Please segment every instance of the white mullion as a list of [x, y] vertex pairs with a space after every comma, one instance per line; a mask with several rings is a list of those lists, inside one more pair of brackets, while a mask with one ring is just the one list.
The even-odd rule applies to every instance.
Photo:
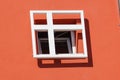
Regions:
[[65, 24], [67, 25], [53, 25], [54, 30], [56, 31], [60, 30], [64, 31], [73, 30], [79, 30], [83, 29], [84, 26], [80, 25], [69, 25]]
[[34, 30], [39, 31], [39, 30], [42, 31], [47, 31], [49, 27], [48, 25], [34, 25], [33, 28]]
[[71, 31], [71, 35], [72, 47], [73, 54], [76, 54], [76, 47], [75, 40], [75, 36], [74, 31]]
[[55, 53], [55, 44], [54, 33], [53, 29], [49, 29], [48, 31], [48, 35], [49, 45], [50, 55], [55, 55], [56, 51]]
[[49, 25], [48, 31], [48, 35], [49, 45], [49, 49], [50, 55], [55, 55], [56, 51], [55, 53], [55, 44], [54, 33], [53, 26], [52, 13], [51, 12], [47, 12], [47, 25]]

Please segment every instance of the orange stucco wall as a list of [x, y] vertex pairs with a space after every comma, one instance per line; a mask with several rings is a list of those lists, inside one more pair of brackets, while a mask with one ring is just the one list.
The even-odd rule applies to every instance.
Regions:
[[[0, 3], [0, 80], [120, 80], [120, 48], [120, 26], [119, 18], [118, 5], [117, 0], [64, 0], [1, 0]], [[60, 60], [55, 60], [56, 64], [50, 65], [45, 65], [41, 64], [41, 60], [34, 59], [32, 56], [32, 46], [31, 35], [30, 20], [29, 11], [31, 10], [84, 10], [86, 22], [87, 27], [86, 27], [89, 34], [87, 37], [88, 37], [89, 51], [89, 58], [87, 63], [81, 63], [69, 64], [65, 65], [59, 64]], [[66, 62], [63, 59], [62, 62]]]

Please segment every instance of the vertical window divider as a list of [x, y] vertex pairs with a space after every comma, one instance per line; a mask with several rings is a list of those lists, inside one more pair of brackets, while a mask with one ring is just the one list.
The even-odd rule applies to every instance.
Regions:
[[52, 13], [51, 12], [47, 12], [47, 25], [49, 25], [48, 30], [48, 37], [49, 45], [50, 55], [55, 55], [56, 51], [55, 50], [55, 42], [54, 35], [53, 24]]

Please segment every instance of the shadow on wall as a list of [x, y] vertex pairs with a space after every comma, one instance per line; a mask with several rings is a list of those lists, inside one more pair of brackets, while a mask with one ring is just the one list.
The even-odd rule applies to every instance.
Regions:
[[49, 59], [46, 60], [42, 59], [37, 59], [38, 67], [41, 68], [55, 68], [70, 67], [93, 67], [92, 51], [91, 48], [91, 42], [89, 28], [89, 22], [86, 18], [85, 21], [85, 26], [86, 34], [87, 44], [88, 54], [88, 58], [83, 59], [85, 58], [81, 59], [51, 59], [53, 60]]

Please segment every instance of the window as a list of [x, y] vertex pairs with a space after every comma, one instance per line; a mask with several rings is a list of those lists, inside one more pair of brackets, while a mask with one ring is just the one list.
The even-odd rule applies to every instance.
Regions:
[[[86, 58], [87, 56], [87, 49], [86, 38], [84, 22], [84, 17], [83, 12], [82, 10], [70, 11], [57, 11], [59, 10], [53, 11], [45, 11], [31, 10], [30, 13], [31, 26], [32, 38], [33, 53], [33, 57], [38, 58], [71, 58]], [[83, 47], [84, 49], [82, 53], [79, 53], [76, 46], [78, 45], [76, 41], [76, 35], [75, 35], [77, 31], [81, 31], [82, 35], [83, 43]], [[75, 21], [71, 21], [75, 23], [70, 24], [69, 20], [71, 16], [75, 18], [77, 18], [78, 15], [79, 17], [80, 24], [76, 24]], [[66, 23], [64, 20], [66, 17], [68, 20]], [[39, 19], [37, 17], [35, 16], [39, 16]], [[61, 21], [59, 19], [60, 17]], [[40, 18], [42, 20], [39, 20]]]
[[[55, 38], [55, 44], [56, 54], [60, 54], [63, 53], [63, 54], [67, 53], [71, 53], [71, 51], [70, 40], [67, 38]], [[41, 54], [49, 54], [48, 40], [47, 38], [44, 38], [39, 40], [39, 46], [42, 48], [39, 48], [39, 51], [41, 51]]]
[[[71, 51], [72, 49], [71, 50], [71, 45], [70, 41], [71, 43], [70, 39], [71, 41], [70, 35], [70, 31], [61, 31], [63, 32], [59, 31], [60, 32], [56, 31], [58, 32], [54, 32], [55, 42], [55, 46], [56, 54], [60, 54], [63, 53], [61, 54], [69, 53], [73, 52]], [[37, 53], [45, 54], [49, 54], [49, 46], [47, 34], [49, 33], [45, 32], [38, 32], [38, 47], [39, 51], [38, 49], [39, 52]]]

